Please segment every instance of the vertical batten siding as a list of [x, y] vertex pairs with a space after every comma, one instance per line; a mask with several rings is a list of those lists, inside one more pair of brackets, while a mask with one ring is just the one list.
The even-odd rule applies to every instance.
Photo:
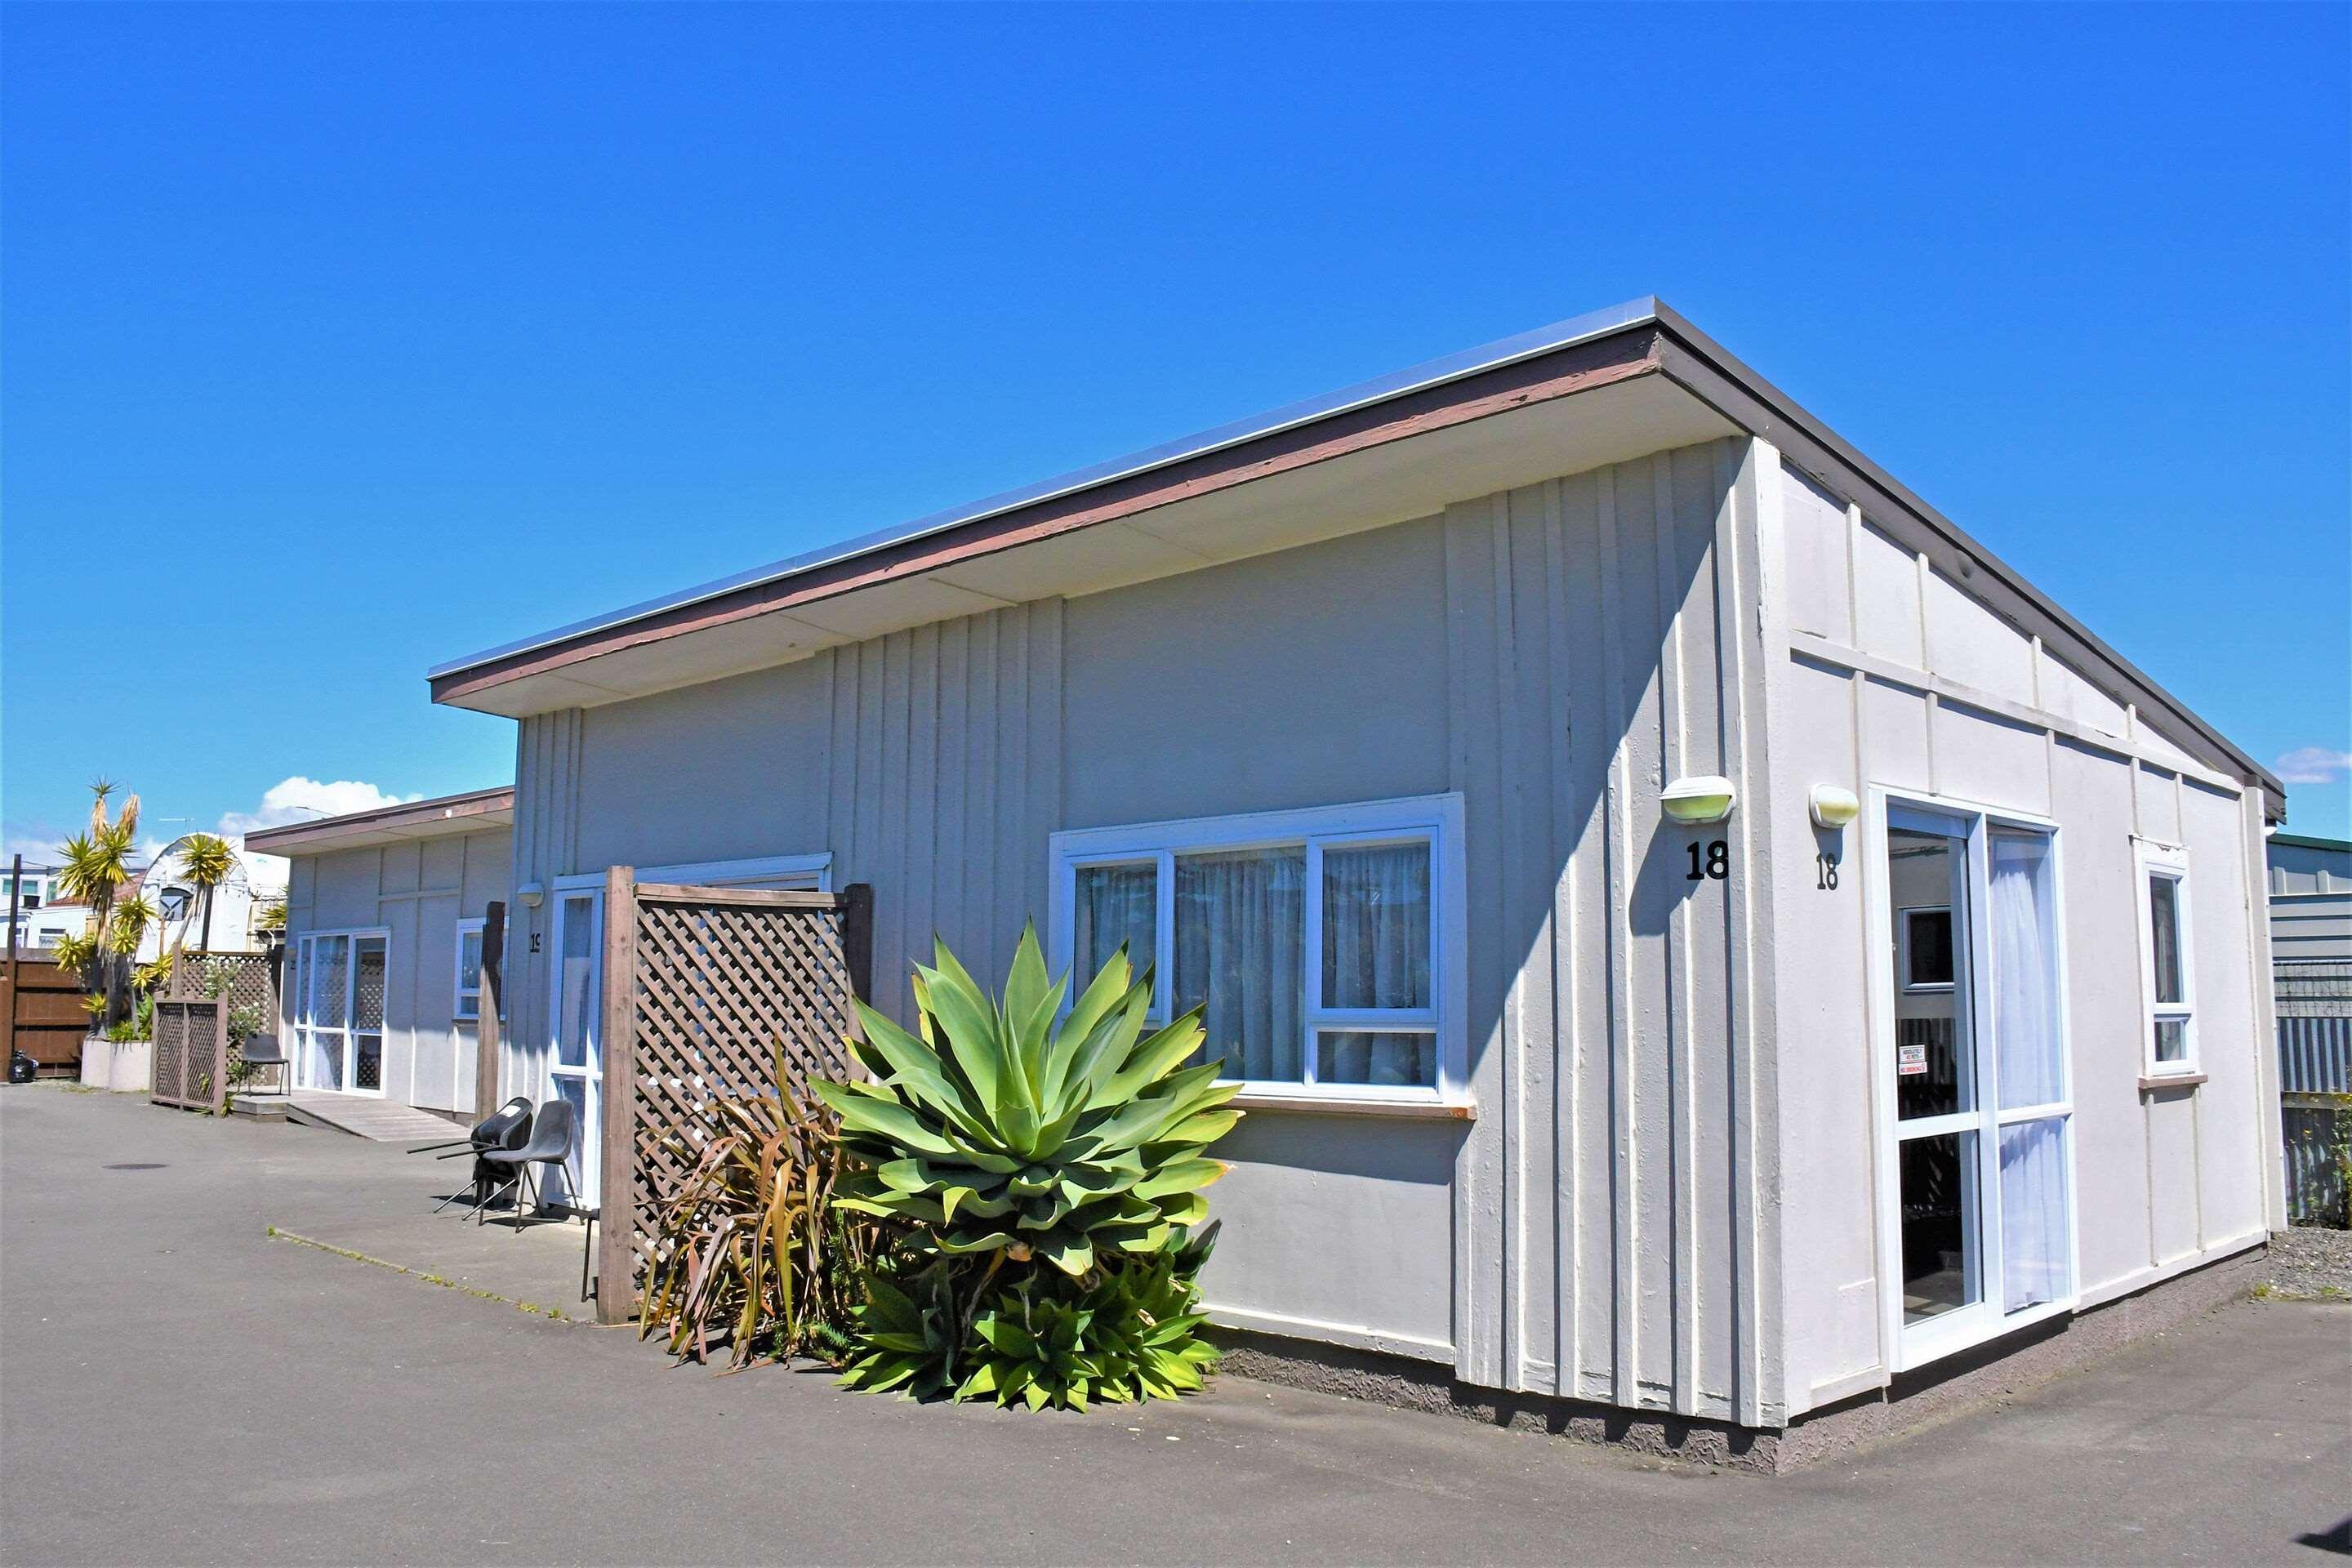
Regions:
[[892, 635], [821, 655], [831, 687], [834, 737], [828, 807], [836, 885], [864, 881], [876, 888], [874, 971], [878, 1007], [907, 1022], [909, 964], [930, 962], [932, 936], [944, 934], [975, 974], [1001, 975], [1024, 922], [1045, 909], [1045, 843], [1061, 811], [1061, 601], [1042, 602]]
[[[555, 878], [587, 868], [576, 865], [580, 830], [580, 785], [583, 726], [581, 710], [572, 709], [526, 718], [519, 722], [511, 889], [536, 882], [548, 894], [535, 910], [510, 901], [505, 966], [509, 1004], [508, 1037], [517, 1050], [535, 1057], [546, 1051], [551, 1026], [548, 1017], [550, 944]], [[541, 952], [531, 952], [535, 937]]]
[[[1790, 1410], [1800, 1412], [1888, 1381], [1901, 1319], [1888, 1294], [1900, 1258], [1892, 1221], [1871, 1212], [1885, 1173], [1853, 1152], [1889, 1135], [1874, 1100], [1887, 1031], [1864, 984], [1889, 957], [1890, 934], [1869, 924], [1864, 899], [1885, 868], [1864, 855], [1878, 839], [1868, 821], [1839, 835], [1811, 829], [1803, 805], [1815, 784], [1926, 795], [2055, 821], [2072, 1084], [2078, 1284], [2085, 1300], [2107, 1300], [2261, 1238], [2271, 1147], [2261, 1134], [2264, 1055], [2252, 949], [2262, 924], [2251, 857], [2260, 841], [2260, 795], [2200, 763], [2032, 637], [1882, 529], [1835, 489], [1840, 477], [1787, 472], [1780, 487], [1780, 515], [1756, 530], [1770, 570], [1763, 593], [1776, 804], [1769, 827], [1782, 859], [1770, 894], [1780, 931], [1803, 939], [1762, 945], [1780, 973], [1766, 996], [1781, 1008], [1776, 1068], [1757, 1085], [1805, 1112], [1766, 1144], [1782, 1163], [1763, 1179], [1784, 1201], [1758, 1206], [1765, 1265], [1780, 1265]], [[2137, 833], [2188, 847], [2200, 1062], [2209, 1080], [2190, 1091], [2144, 1092], [2146, 1009], [2132, 839]], [[1840, 888], [1831, 890], [1801, 862], [1818, 851], [1843, 856]]]
[[[1231, 1225], [1210, 1288], [1239, 1321], [1444, 1361], [1467, 1383], [1764, 1425], [1779, 1419], [1768, 1067], [1769, 1020], [1770, 964], [1750, 952], [1770, 922], [1756, 906], [1768, 793], [1757, 700], [1759, 447], [1727, 440], [1465, 500], [1437, 516], [1086, 597], [1024, 605], [834, 647], [792, 666], [524, 724], [518, 752], [518, 883], [602, 866], [830, 849], [835, 880], [875, 887], [877, 1000], [903, 1018], [907, 966], [941, 932], [978, 973], [1002, 973], [1023, 921], [1045, 910], [1049, 835], [1057, 829], [1459, 791], [1465, 802], [1472, 1122], [1253, 1114], [1228, 1150], [1238, 1169], [1212, 1196]], [[1731, 773], [1741, 805], [1723, 827], [1669, 828], [1658, 795], [1676, 773]], [[656, 819], [698, 798], [742, 803], [681, 853], [639, 851], [688, 841]], [[516, 1036], [545, 1048], [545, 969], [515, 983]], [[1687, 845], [1730, 844], [1728, 879], [1687, 880]], [[769, 795], [792, 803], [762, 820], [738, 822]]]
[[[1737, 1140], [1752, 1123], [1749, 1026], [1729, 993], [1752, 922], [1731, 908], [1746, 892], [1744, 867], [1725, 881], [1686, 879], [1685, 843], [1736, 837], [1738, 822], [1694, 833], [1664, 826], [1657, 795], [1674, 775], [1741, 771], [1738, 683], [1748, 662], [1723, 646], [1740, 633], [1740, 447], [1727, 443], [1683, 450], [1459, 504], [1445, 512], [1453, 786], [1465, 794], [1470, 829], [1474, 1088], [1483, 1114], [1463, 1156], [1455, 1191], [1457, 1373], [1466, 1381], [1701, 1415], [1768, 1417], [1753, 1395], [1761, 1298], [1738, 1277], [1754, 1218], [1736, 1212], [1752, 1170]], [[1759, 809], [1760, 776], [1742, 781], [1742, 812]]]

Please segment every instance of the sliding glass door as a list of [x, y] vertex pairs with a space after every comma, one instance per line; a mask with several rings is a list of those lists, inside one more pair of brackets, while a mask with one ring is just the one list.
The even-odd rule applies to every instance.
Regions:
[[1891, 1082], [1893, 1157], [1883, 1198], [1899, 1270], [1893, 1288], [1903, 1364], [1913, 1364], [1976, 1341], [2073, 1297], [2070, 1112], [2053, 835], [2042, 828], [1921, 804], [1888, 803], [1885, 828], [1885, 954], [1892, 1006], [1880, 1069]]
[[383, 1093], [383, 1040], [389, 932], [380, 930], [316, 933], [301, 937], [287, 963], [293, 978], [289, 1008], [294, 1026], [297, 1088], [375, 1094]]

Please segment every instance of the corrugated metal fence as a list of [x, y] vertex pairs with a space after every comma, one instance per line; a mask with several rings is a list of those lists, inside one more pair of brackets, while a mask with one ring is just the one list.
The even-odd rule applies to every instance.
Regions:
[[2291, 1224], [2345, 1226], [2352, 1218], [2352, 963], [2306, 961], [2277, 963], [2274, 973], [2285, 1184]]

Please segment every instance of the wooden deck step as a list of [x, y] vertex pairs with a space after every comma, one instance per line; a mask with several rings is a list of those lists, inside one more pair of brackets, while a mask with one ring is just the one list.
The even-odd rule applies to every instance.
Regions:
[[290, 1119], [380, 1142], [422, 1144], [462, 1138], [466, 1130], [458, 1122], [395, 1102], [354, 1095], [297, 1089], [287, 1098], [287, 1112]]

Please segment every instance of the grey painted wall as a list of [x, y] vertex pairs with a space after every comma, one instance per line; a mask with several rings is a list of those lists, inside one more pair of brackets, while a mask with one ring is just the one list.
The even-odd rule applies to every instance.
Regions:
[[[1467, 824], [1472, 1121], [1428, 1121], [1256, 1110], [1226, 1145], [1237, 1169], [1212, 1195], [1230, 1224], [1208, 1284], [1229, 1321], [1442, 1361], [1471, 1383], [1764, 1424], [1884, 1376], [1866, 925], [1862, 858], [1805, 820], [1813, 783], [1925, 790], [2058, 820], [2069, 951], [2084, 1284], [2125, 1290], [2258, 1237], [2263, 1225], [2255, 922], [2249, 913], [2260, 805], [2181, 751], [1756, 441], [1693, 447], [1455, 504], [1430, 518], [1077, 599], [1028, 604], [883, 637], [752, 675], [522, 723], [518, 758], [517, 883], [630, 864], [832, 852], [835, 881], [877, 888], [876, 979], [885, 1007], [904, 1016], [906, 964], [940, 931], [979, 970], [1001, 972], [1024, 919], [1045, 914], [1049, 834], [1063, 829], [1458, 791]], [[2131, 835], [2184, 840], [2192, 858], [2200, 1027], [2210, 1080], [2194, 1092], [2142, 1096]], [[1664, 824], [1656, 799], [1668, 779], [1714, 772], [1734, 779], [1741, 802], [1728, 824], [1696, 831]], [[517, 1037], [544, 1037], [545, 973], [524, 950], [545, 909], [520, 920], [509, 970]], [[1730, 874], [1690, 881], [1688, 847], [1721, 837]], [[1821, 852], [1844, 858], [1840, 889], [1815, 887]]]
[[[1238, 1168], [1212, 1195], [1230, 1224], [1209, 1284], [1232, 1320], [1442, 1360], [1477, 1383], [1759, 1421], [1778, 1414], [1765, 1318], [1779, 1303], [1752, 1195], [1763, 1176], [1755, 1017], [1740, 983], [1752, 937], [1747, 855], [1730, 881], [1685, 882], [1681, 835], [1662, 832], [1656, 792], [1669, 773], [1746, 772], [1738, 707], [1717, 694], [1755, 661], [1724, 641], [1757, 563], [1737, 512], [1754, 504], [1745, 447], [1723, 442], [1465, 502], [1437, 517], [1072, 601], [1036, 603], [898, 634], [754, 675], [522, 723], [518, 761], [517, 883], [628, 864], [832, 851], [835, 880], [877, 887], [876, 980], [886, 1008], [904, 1015], [906, 966], [938, 930], [978, 969], [1001, 971], [1023, 921], [1045, 916], [1049, 834], [1057, 829], [1459, 791], [1465, 798], [1471, 894], [1470, 1123], [1255, 1111], [1226, 1148]], [[516, 1035], [545, 1034], [545, 972], [526, 949], [546, 910], [522, 917], [509, 960]]]
[[[2056, 821], [2075, 1126], [2080, 1281], [2086, 1302], [2116, 1296], [2263, 1238], [2275, 1131], [2266, 1131], [2267, 1032], [2253, 846], [2261, 841], [2260, 799], [2200, 765], [1822, 486], [1787, 470], [1778, 515], [1766, 515], [1767, 552], [1782, 561], [1765, 615], [1788, 652], [1774, 666], [1770, 716], [1777, 746], [1771, 825], [1784, 870], [1773, 888], [1784, 940], [1778, 950], [1783, 1105], [1788, 1106], [1782, 1209], [1790, 1395], [1798, 1410], [1886, 1380], [1879, 1291], [1896, 1267], [1873, 1215], [1874, 1089], [1881, 1040], [1862, 977], [1884, 951], [1866, 926], [1865, 895], [1876, 870], [1861, 825], [1840, 835], [1815, 830], [1806, 814], [1814, 784], [1904, 790]], [[2134, 835], [2187, 847], [2200, 1057], [2210, 1080], [2192, 1089], [2145, 1094]], [[1821, 852], [1843, 858], [1838, 889], [1822, 889], [1811, 866]]]
[[387, 928], [383, 1088], [388, 1100], [439, 1110], [463, 1112], [474, 1109], [475, 1027], [452, 1018], [457, 921], [481, 917], [489, 900], [506, 898], [512, 857], [509, 831], [502, 828], [387, 846], [291, 857], [288, 910], [289, 940], [319, 931], [375, 927]]

